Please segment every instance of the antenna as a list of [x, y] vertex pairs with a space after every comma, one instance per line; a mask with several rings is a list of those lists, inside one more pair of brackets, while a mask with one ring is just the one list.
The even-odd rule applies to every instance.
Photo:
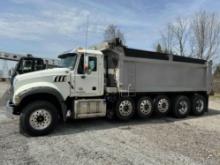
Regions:
[[89, 17], [87, 14], [86, 19], [86, 26], [85, 39], [85, 47], [84, 56], [85, 54], [87, 49], [88, 39], [89, 25]]
[[85, 40], [85, 44], [84, 57], [84, 70], [87, 70], [87, 68], [89, 66], [85, 65], [86, 64], [88, 64], [88, 59], [86, 57], [86, 53], [88, 41], [88, 37], [89, 27], [89, 17], [87, 14], [86, 19], [86, 27]]

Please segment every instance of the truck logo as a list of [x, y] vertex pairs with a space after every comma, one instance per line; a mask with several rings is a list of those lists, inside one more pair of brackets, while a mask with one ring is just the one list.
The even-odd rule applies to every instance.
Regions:
[[66, 76], [57, 76], [54, 78], [54, 82], [65, 82], [66, 80]]

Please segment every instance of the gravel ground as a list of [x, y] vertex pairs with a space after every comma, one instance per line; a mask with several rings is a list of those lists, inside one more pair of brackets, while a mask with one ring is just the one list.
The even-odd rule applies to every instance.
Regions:
[[6, 105], [5, 104], [7, 100], [8, 95], [9, 97], [9, 83], [5, 82], [0, 82], [0, 106]]
[[156, 117], [146, 120], [141, 120], [134, 119], [128, 123], [114, 122], [110, 122], [102, 118], [70, 121], [64, 124], [60, 124], [53, 134], [42, 137], [27, 137], [19, 133], [18, 124], [18, 118], [10, 119], [6, 117], [6, 113], [4, 107], [0, 107], [0, 156], [1, 164], [66, 164], [101, 164], [157, 164], [213, 164], [220, 165], [220, 99], [212, 99], [210, 102], [210, 112], [201, 117], [189, 117], [183, 120], [179, 120], [169, 117]]

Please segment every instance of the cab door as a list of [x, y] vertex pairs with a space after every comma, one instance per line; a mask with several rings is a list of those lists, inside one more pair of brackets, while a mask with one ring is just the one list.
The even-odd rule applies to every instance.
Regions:
[[[75, 76], [75, 90], [76, 96], [83, 96], [87, 97], [94, 96], [98, 96], [102, 95], [101, 83], [99, 82], [101, 81], [100, 77], [102, 70], [101, 72], [100, 62], [100, 58], [95, 55], [90, 54], [85, 56], [83, 55], [81, 55], [78, 66]], [[84, 65], [85, 63], [86, 57], [88, 61], [88, 71], [85, 71]]]

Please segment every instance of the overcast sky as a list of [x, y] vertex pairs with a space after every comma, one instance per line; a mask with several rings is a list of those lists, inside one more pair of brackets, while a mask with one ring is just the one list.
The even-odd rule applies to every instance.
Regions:
[[88, 44], [90, 45], [101, 42], [103, 39], [103, 34], [104, 30], [108, 24], [115, 24], [119, 26], [122, 32], [124, 32], [128, 47], [152, 50], [154, 45], [160, 36], [160, 33], [168, 22], [172, 22], [177, 16], [189, 17], [197, 11], [204, 9], [210, 12], [219, 12], [220, 6], [220, 0], [152, 0], [154, 1], [146, 0], [61, 0], [10, 0], [0, 2], [0, 50], [3, 51], [18, 53], [30, 53], [38, 56], [54, 58], [63, 51], [85, 45], [86, 17], [89, 16], [89, 31]]

